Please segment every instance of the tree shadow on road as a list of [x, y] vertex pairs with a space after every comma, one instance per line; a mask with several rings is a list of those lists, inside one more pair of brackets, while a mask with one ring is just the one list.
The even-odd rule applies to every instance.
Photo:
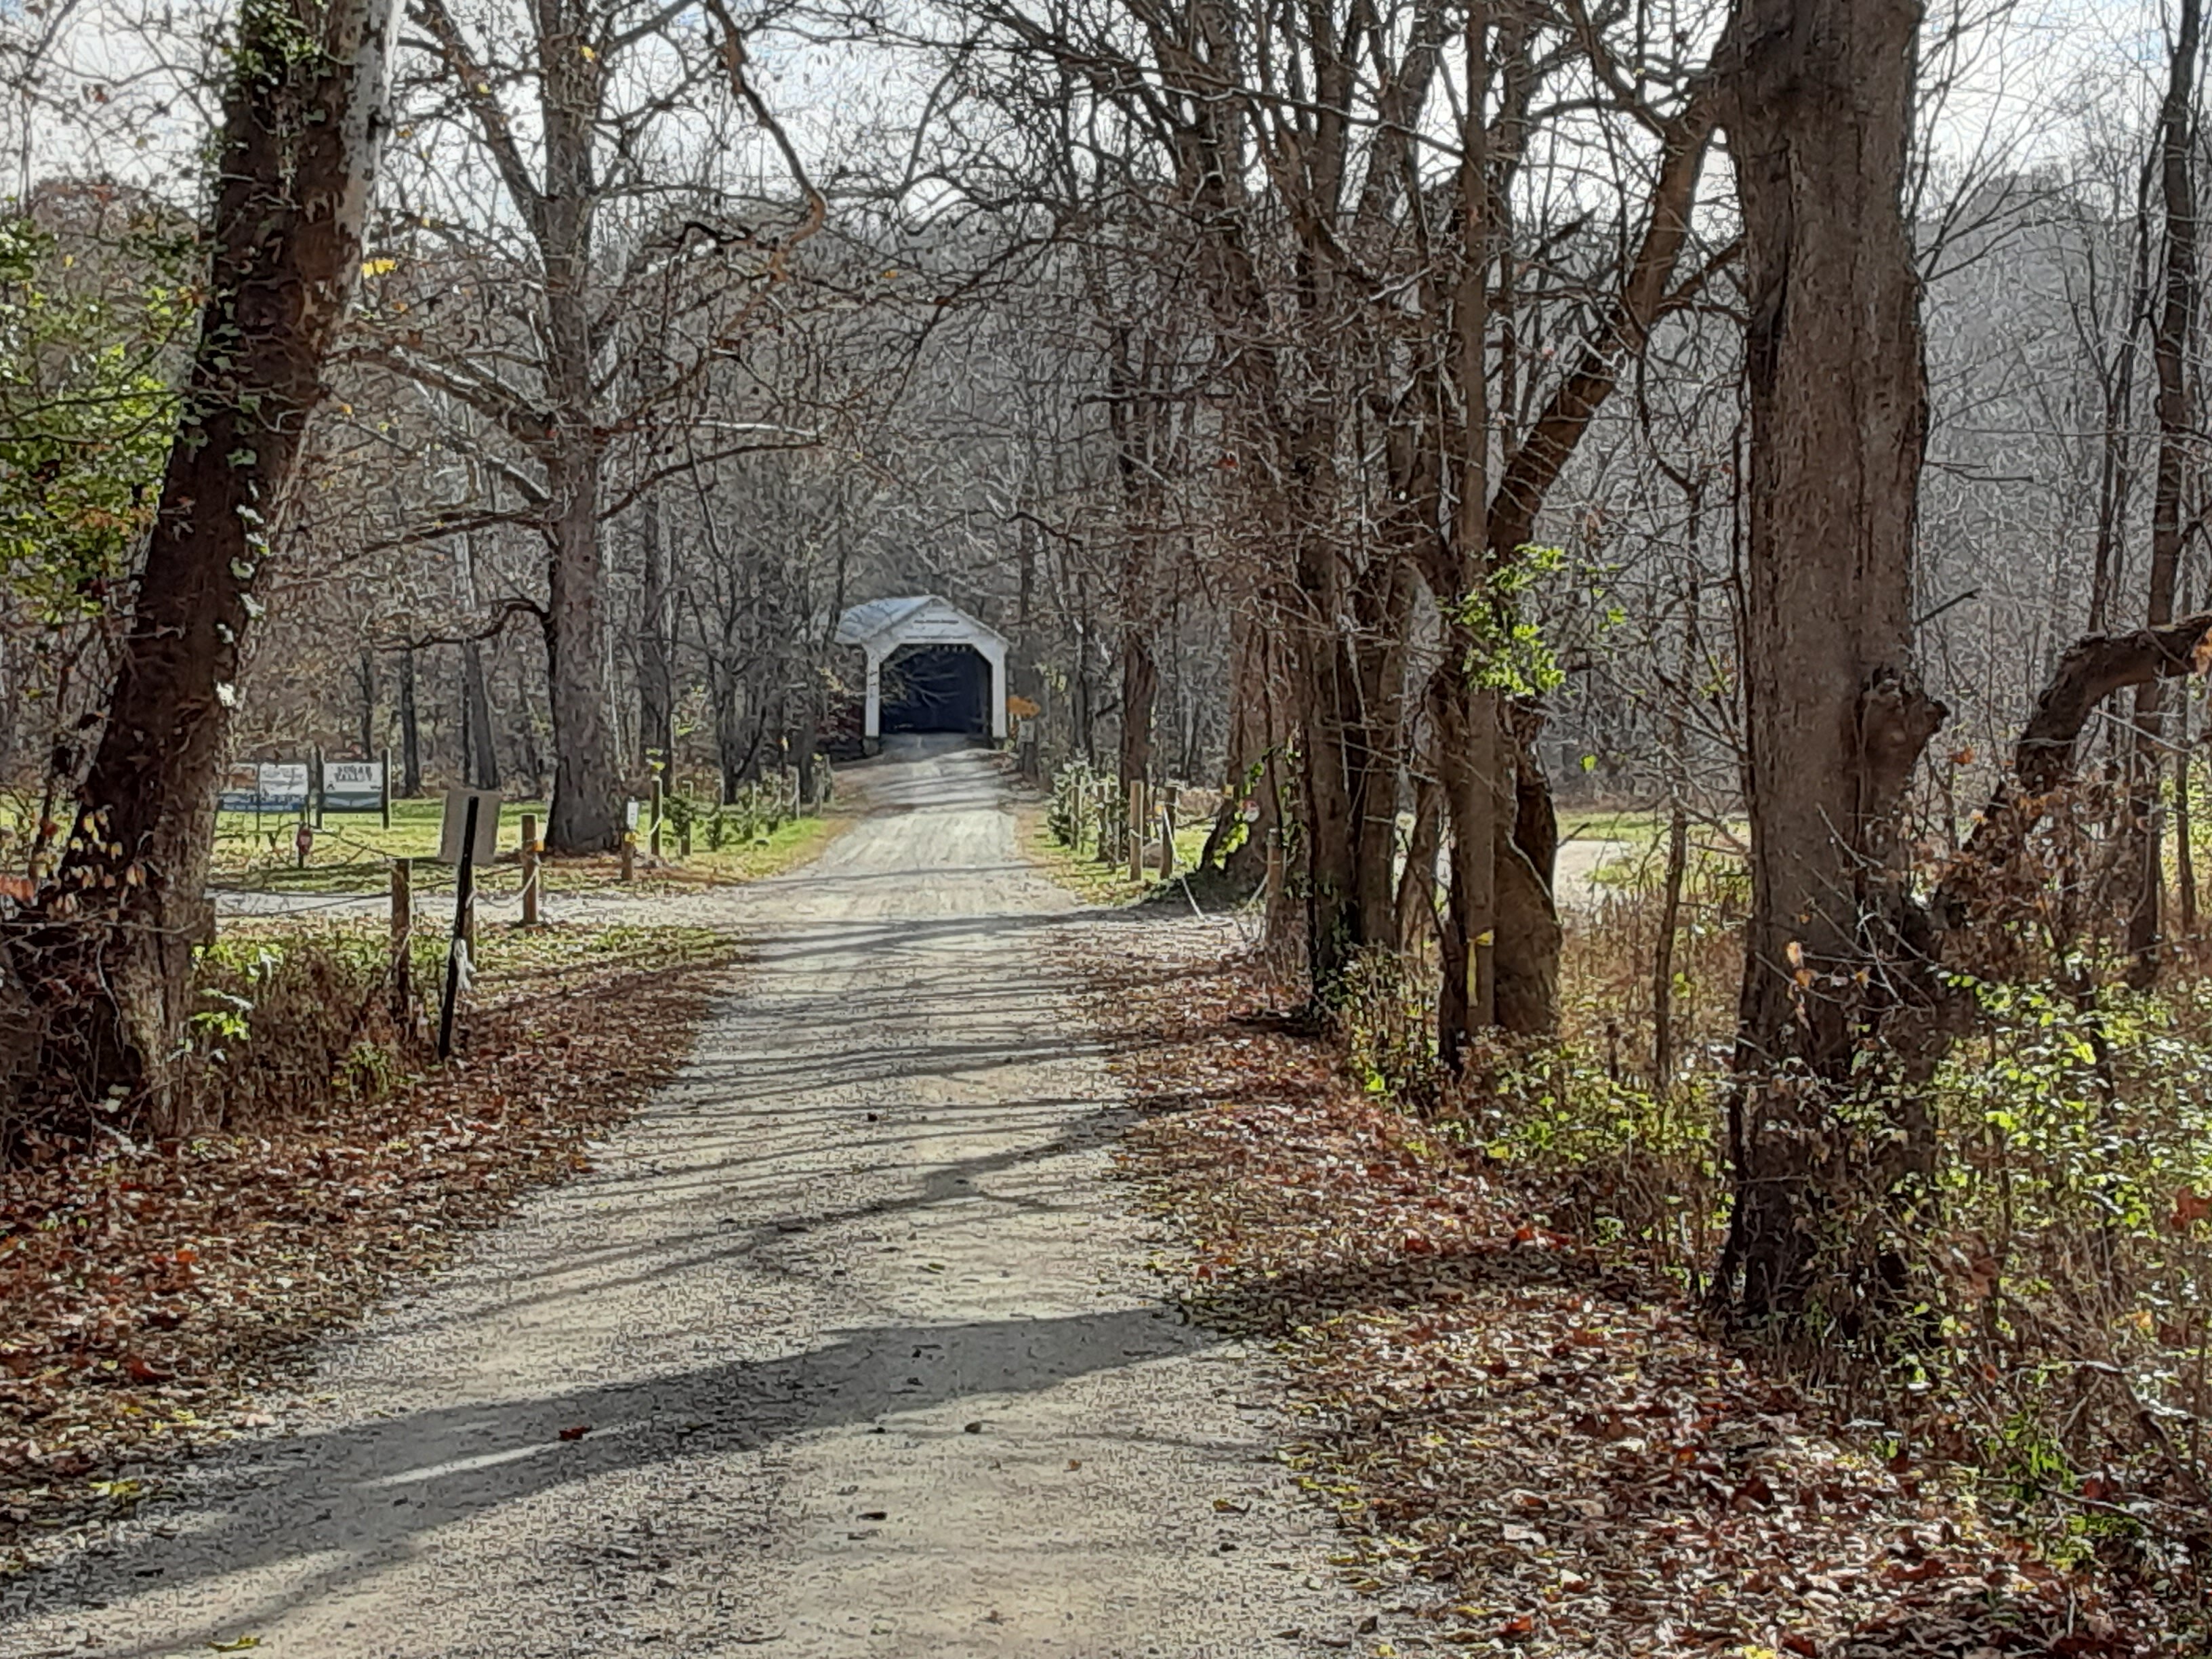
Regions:
[[[892, 1325], [861, 1330], [805, 1352], [511, 1402], [436, 1409], [240, 1449], [233, 1492], [196, 1513], [179, 1514], [179, 1536], [137, 1535], [104, 1559], [78, 1563], [40, 1601], [91, 1605], [155, 1586], [167, 1591], [230, 1575], [329, 1555], [337, 1561], [284, 1588], [281, 1601], [226, 1607], [208, 1629], [276, 1614], [286, 1605], [323, 1595], [413, 1551], [424, 1534], [562, 1486], [678, 1462], [754, 1450], [781, 1439], [975, 1397], [1042, 1391], [1081, 1376], [1195, 1351], [1212, 1339], [1163, 1309], [1136, 1308], [1058, 1318], [946, 1325]], [[108, 1650], [114, 1659], [170, 1651], [188, 1632], [171, 1631], [139, 1647]]]

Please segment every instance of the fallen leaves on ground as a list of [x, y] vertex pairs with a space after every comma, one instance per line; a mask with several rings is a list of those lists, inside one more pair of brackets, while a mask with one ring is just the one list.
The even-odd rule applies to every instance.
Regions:
[[1217, 960], [1218, 932], [1159, 922], [1115, 931], [1123, 946], [1097, 961], [1099, 1015], [1121, 1039], [1121, 1066], [1144, 1113], [1126, 1145], [1128, 1168], [1147, 1183], [1180, 1248], [1160, 1261], [1199, 1317], [1271, 1343], [1284, 1372], [1295, 1478], [1336, 1513], [1346, 1535], [1336, 1565], [1401, 1616], [1376, 1649], [1659, 1656], [2106, 1659], [2192, 1650], [2168, 1634], [2154, 1597], [2093, 1570], [2063, 1571], [1987, 1522], [1942, 1470], [1849, 1442], [1826, 1407], [1720, 1344], [1668, 1288], [1640, 1282], [1540, 1223], [1504, 1171], [1348, 1080], [1330, 1046], [1261, 1013], [1282, 994], [1239, 963]]
[[289, 1377], [307, 1340], [368, 1310], [396, 1284], [437, 1267], [467, 1232], [498, 1222], [525, 1190], [588, 1169], [587, 1144], [631, 1114], [679, 1065], [709, 994], [734, 954], [731, 940], [698, 929], [569, 928], [501, 936], [461, 1056], [374, 1102], [333, 1103], [323, 1118], [139, 1149], [115, 1146], [0, 1176], [0, 1571], [21, 1571], [72, 1526], [117, 1518], [157, 1490], [170, 1462], [233, 1434], [267, 1425], [258, 1395]]

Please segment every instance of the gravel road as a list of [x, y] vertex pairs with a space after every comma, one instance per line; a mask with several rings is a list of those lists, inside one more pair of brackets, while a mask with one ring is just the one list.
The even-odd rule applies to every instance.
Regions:
[[803, 872], [684, 902], [684, 916], [743, 928], [755, 949], [678, 1080], [571, 1185], [539, 1195], [454, 1269], [323, 1355], [311, 1399], [272, 1406], [281, 1425], [192, 1468], [184, 1490], [75, 1559], [0, 1596], [0, 1654], [187, 1655], [232, 1643], [279, 1659], [411, 1659], [658, 1652], [694, 1656], [1290, 1656], [1345, 1650], [1363, 1609], [1330, 1576], [1327, 1534], [1267, 1455], [1265, 1370], [1158, 1304], [1144, 1269], [1145, 1233], [1108, 1173], [1116, 1089], [1055, 965], [1073, 929], [1146, 925], [1084, 911], [1023, 863], [989, 759], [969, 750], [914, 744], [859, 771], [872, 811]]

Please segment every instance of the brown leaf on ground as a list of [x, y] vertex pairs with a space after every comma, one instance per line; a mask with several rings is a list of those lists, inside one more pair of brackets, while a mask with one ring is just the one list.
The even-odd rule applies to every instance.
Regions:
[[1349, 1540], [1340, 1562], [1353, 1582], [1414, 1621], [1399, 1643], [1494, 1644], [1528, 1656], [1809, 1655], [1823, 1659], [1977, 1653], [2183, 1654], [2150, 1590], [2083, 1565], [2062, 1571], [1990, 1525], [1943, 1470], [1856, 1447], [1802, 1390], [1717, 1340], [1671, 1285], [1638, 1282], [1577, 1240], [1552, 1231], [1504, 1169], [1350, 1081], [1328, 1042], [1263, 1012], [1287, 999], [1244, 963], [1217, 960], [1218, 932], [1160, 922], [1115, 930], [1115, 951], [1095, 961], [1097, 1016], [1121, 1040], [1120, 1070], [1148, 1110], [1131, 1127], [1124, 1158], [1181, 1247], [1163, 1262], [1195, 1317], [1268, 1343], [1283, 1374], [1287, 1462], [1300, 1486], [1334, 1510]]
[[596, 951], [562, 939], [558, 970], [523, 977], [476, 1013], [462, 1062], [407, 1080], [381, 1100], [332, 1103], [317, 1119], [131, 1150], [113, 1145], [0, 1176], [0, 1572], [15, 1572], [66, 1543], [70, 1528], [115, 1519], [158, 1489], [162, 1467], [191, 1450], [272, 1421], [256, 1404], [263, 1391], [292, 1380], [306, 1345], [319, 1333], [358, 1317], [401, 1282], [442, 1263], [471, 1231], [498, 1223], [528, 1188], [574, 1176], [586, 1143], [625, 1119], [681, 1064], [691, 1031], [733, 952], [727, 944], [641, 973], [631, 959], [640, 929]]

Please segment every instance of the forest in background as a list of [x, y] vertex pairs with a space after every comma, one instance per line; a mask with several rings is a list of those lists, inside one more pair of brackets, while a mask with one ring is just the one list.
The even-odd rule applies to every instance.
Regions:
[[[1339, 1033], [1363, 1080], [1553, 1190], [1557, 1219], [1654, 1269], [1732, 1328], [1851, 1390], [2085, 1550], [2191, 1585], [2208, 1535], [2212, 1006], [2199, 915], [2206, 592], [2201, 3], [2048, 18], [2003, 5], [1181, 0], [672, 9], [623, 0], [266, 0], [181, 23], [52, 0], [0, 40], [14, 177], [0, 239], [0, 1006], [16, 1159], [116, 1127], [173, 1136], [211, 1107], [196, 1042], [216, 777], [243, 757], [395, 754], [406, 793], [460, 781], [549, 799], [551, 854], [604, 853], [650, 778], [707, 805], [812, 757], [847, 731], [859, 664], [833, 637], [850, 603], [934, 591], [1003, 631], [1048, 765], [1214, 792], [1202, 889], [1255, 906], [1298, 1018]], [[1590, 893], [1559, 879], [1563, 811], [1624, 843]]]

